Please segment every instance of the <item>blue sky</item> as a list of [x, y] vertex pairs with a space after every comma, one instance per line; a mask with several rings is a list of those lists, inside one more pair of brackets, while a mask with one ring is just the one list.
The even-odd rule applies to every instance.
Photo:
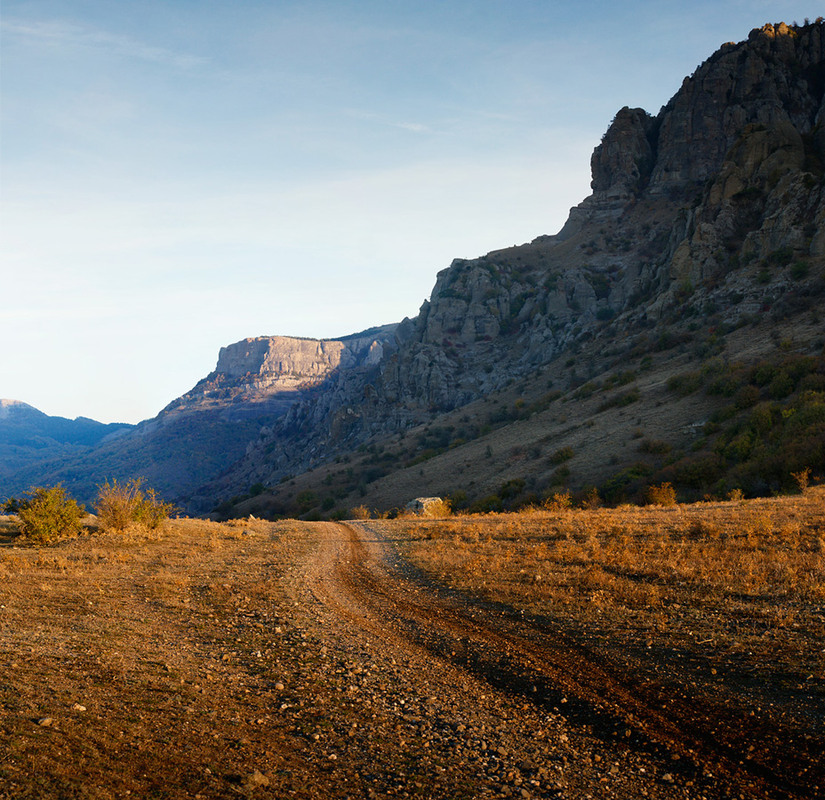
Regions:
[[2, 103], [2, 251], [0, 255], [0, 397], [22, 400], [50, 414], [132, 422], [152, 416], [213, 369], [220, 347], [248, 336], [278, 334], [329, 338], [415, 315], [434, 284], [436, 273], [456, 257], [469, 257], [559, 231], [569, 210], [589, 193], [589, 157], [617, 109], [629, 104], [656, 113], [689, 74], [723, 42], [741, 40], [762, 23], [815, 18], [818, 3], [742, 1], [537, 2], [528, 0], [307, 2], [4, 0], [0, 12]]

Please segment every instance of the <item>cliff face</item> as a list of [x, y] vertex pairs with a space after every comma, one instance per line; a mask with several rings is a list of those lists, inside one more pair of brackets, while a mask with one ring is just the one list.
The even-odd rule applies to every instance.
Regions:
[[796, 264], [799, 274], [814, 275], [825, 256], [825, 23], [796, 27], [765, 25], [739, 44], [726, 44], [694, 72], [655, 117], [640, 109], [619, 110], [591, 159], [593, 193], [575, 208], [560, 233], [471, 260], [458, 260], [438, 274], [433, 293], [415, 319], [402, 321], [395, 333], [397, 344], [371, 371], [329, 379], [316, 397], [291, 407], [280, 423], [251, 446], [234, 479], [238, 488], [254, 480], [271, 481], [286, 473], [300, 472], [371, 437], [405, 429], [484, 396], [596, 338], [608, 342], [672, 321], [685, 309], [720, 308], [725, 325], [805, 291], [804, 280], [790, 278], [786, 266]]
[[[0, 452], [5, 452], [4, 444], [16, 445], [7, 456], [8, 469], [0, 468], [0, 498], [26, 490], [32, 485], [62, 482], [81, 502], [90, 503], [96, 495], [98, 485], [114, 477], [122, 480], [143, 475], [165, 498], [186, 504], [186, 498], [199, 486], [215, 478], [246, 453], [249, 442], [270, 429], [297, 401], [310, 399], [331, 376], [370, 370], [394, 342], [393, 324], [334, 340], [301, 339], [281, 336], [250, 338], [221, 349], [215, 370], [184, 395], [171, 403], [155, 418], [124, 429], [85, 421], [102, 429], [92, 442], [74, 442], [75, 447], [59, 446], [40, 431], [27, 431], [26, 450], [20, 446], [21, 426], [12, 427], [6, 418], [14, 416], [7, 404], [0, 405]], [[105, 441], [103, 434], [117, 428], [118, 436]], [[54, 435], [55, 420], [30, 409], [52, 423], [49, 431]], [[91, 436], [97, 428], [90, 433], [77, 421], [71, 424]], [[5, 442], [12, 433], [17, 439]]]
[[174, 401], [161, 413], [160, 418], [210, 409], [231, 417], [268, 414], [275, 416], [285, 412], [291, 405], [339, 372], [368, 369], [378, 363], [387, 351], [394, 347], [394, 325], [388, 325], [333, 340], [321, 340], [280, 336], [248, 338], [220, 349], [216, 369], [184, 395]]

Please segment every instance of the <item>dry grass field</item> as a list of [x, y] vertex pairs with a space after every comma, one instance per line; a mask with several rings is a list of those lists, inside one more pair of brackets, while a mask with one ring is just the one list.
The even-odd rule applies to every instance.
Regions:
[[815, 798], [825, 789], [821, 755], [825, 742], [825, 487], [793, 497], [684, 506], [523, 512], [517, 514], [331, 523], [171, 520], [156, 532], [88, 533], [50, 547], [34, 547], [15, 537], [15, 518], [0, 519], [0, 798], [426, 797], [669, 798]]

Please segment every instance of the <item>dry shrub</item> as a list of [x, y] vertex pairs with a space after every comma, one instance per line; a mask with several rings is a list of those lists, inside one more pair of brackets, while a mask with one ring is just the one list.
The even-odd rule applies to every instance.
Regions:
[[360, 505], [350, 509], [350, 517], [355, 520], [367, 520], [371, 518], [371, 514], [369, 509], [364, 505]]
[[138, 478], [121, 485], [116, 479], [98, 487], [99, 491], [95, 506], [99, 526], [108, 531], [121, 533], [133, 523], [152, 530], [157, 529], [168, 518], [174, 507], [161, 501], [154, 490], [150, 488], [143, 489], [143, 479]]
[[64, 488], [60, 485], [51, 487], [37, 487], [27, 492], [28, 498], [17, 502], [17, 513], [20, 521], [19, 526], [21, 535], [36, 544], [49, 544], [61, 538], [78, 535], [82, 528], [81, 520], [85, 517], [85, 511], [75, 500], [68, 496]]
[[581, 507], [584, 509], [596, 509], [602, 506], [602, 500], [596, 487], [592, 487], [585, 495], [581, 502]]
[[811, 469], [807, 467], [797, 472], [791, 473], [798, 486], [800, 493], [804, 493], [807, 489], [810, 481]]
[[646, 495], [648, 505], [670, 506], [675, 506], [677, 503], [676, 493], [674, 488], [671, 483], [665, 482], [658, 486], [652, 486], [648, 487]]
[[564, 492], [556, 492], [544, 502], [544, 508], [549, 511], [558, 512], [568, 510], [572, 507], [572, 497], [569, 490], [565, 490]]

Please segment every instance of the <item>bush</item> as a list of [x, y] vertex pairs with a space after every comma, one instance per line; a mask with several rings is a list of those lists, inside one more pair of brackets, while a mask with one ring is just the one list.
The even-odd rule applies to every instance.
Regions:
[[545, 500], [544, 507], [547, 511], [558, 512], [568, 510], [572, 507], [572, 498], [569, 491], [562, 492], [557, 492]]
[[160, 500], [153, 488], [147, 488], [139, 502], [135, 520], [138, 523], [151, 530], [159, 528], [169, 517], [171, 513], [175, 510], [173, 504], [166, 503]]
[[665, 482], [658, 486], [650, 486], [647, 490], [647, 501], [649, 505], [670, 506], [674, 506], [677, 502], [675, 490], [670, 482]]
[[132, 523], [155, 530], [168, 518], [174, 507], [160, 500], [153, 488], [143, 489], [143, 479], [131, 479], [125, 484], [120, 484], [116, 479], [98, 487], [99, 491], [95, 506], [99, 525], [107, 531], [122, 532]]
[[63, 487], [59, 485], [51, 487], [36, 487], [27, 492], [28, 499], [14, 500], [20, 522], [21, 535], [37, 544], [48, 544], [60, 538], [77, 535], [82, 528], [81, 520], [85, 515], [84, 509], [68, 495]]
[[350, 509], [350, 518], [356, 520], [366, 520], [371, 518], [371, 514], [368, 508], [364, 505], [360, 505]]
[[553, 464], [560, 464], [573, 458], [574, 454], [574, 450], [568, 446], [558, 450], [549, 457], [549, 462]]

